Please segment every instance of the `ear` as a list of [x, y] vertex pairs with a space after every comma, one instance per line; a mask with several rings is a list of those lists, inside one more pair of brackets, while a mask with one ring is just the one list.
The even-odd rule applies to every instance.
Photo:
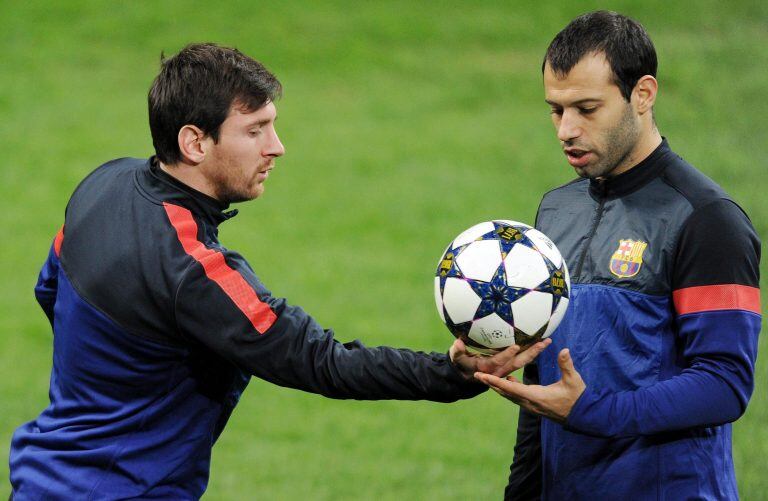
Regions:
[[656, 79], [650, 75], [645, 75], [639, 79], [634, 88], [632, 94], [632, 100], [637, 110], [638, 114], [642, 115], [649, 111], [651, 111], [655, 102], [658, 89], [658, 84]]
[[201, 163], [205, 159], [205, 155], [207, 147], [207, 136], [198, 126], [187, 124], [180, 129], [178, 135], [178, 145], [183, 159], [186, 163], [190, 163], [194, 165]]

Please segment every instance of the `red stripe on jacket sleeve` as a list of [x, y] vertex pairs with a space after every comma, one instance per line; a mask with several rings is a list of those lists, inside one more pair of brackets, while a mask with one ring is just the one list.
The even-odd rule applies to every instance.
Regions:
[[61, 247], [63, 242], [64, 236], [64, 225], [59, 229], [56, 235], [53, 244], [55, 256], [60, 257]]
[[207, 276], [218, 284], [221, 288], [249, 320], [255, 329], [260, 333], [266, 332], [278, 318], [267, 304], [261, 301], [254, 290], [239, 273], [227, 264], [222, 253], [205, 247], [197, 238], [198, 227], [190, 211], [180, 206], [164, 203], [164, 207], [171, 223], [175, 229], [179, 240], [185, 252], [202, 265]]
[[673, 291], [673, 299], [676, 311], [680, 315], [709, 311], [728, 310], [746, 310], [760, 315], [760, 292], [758, 288], [734, 284], [723, 284], [721, 285], [714, 285], [691, 287], [680, 289]]

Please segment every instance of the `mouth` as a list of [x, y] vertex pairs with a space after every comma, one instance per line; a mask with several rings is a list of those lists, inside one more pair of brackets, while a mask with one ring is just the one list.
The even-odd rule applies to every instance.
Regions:
[[270, 166], [264, 169], [257, 171], [256, 175], [259, 180], [262, 181], [268, 178], [270, 172], [273, 168], [275, 166], [271, 165]]
[[587, 165], [595, 154], [589, 151], [576, 148], [565, 148], [564, 152], [570, 165], [574, 167], [583, 167]]

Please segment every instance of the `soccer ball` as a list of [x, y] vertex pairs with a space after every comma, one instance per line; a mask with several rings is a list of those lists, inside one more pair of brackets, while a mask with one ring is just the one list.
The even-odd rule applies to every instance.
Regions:
[[541, 232], [523, 223], [507, 220], [494, 220], [475, 225], [458, 235], [446, 249], [438, 264], [435, 280], [435, 300], [440, 317], [455, 337], [462, 339], [468, 348], [483, 354], [490, 354], [514, 344], [526, 347], [552, 334], [565, 314], [569, 302], [570, 279], [566, 263], [552, 241]]

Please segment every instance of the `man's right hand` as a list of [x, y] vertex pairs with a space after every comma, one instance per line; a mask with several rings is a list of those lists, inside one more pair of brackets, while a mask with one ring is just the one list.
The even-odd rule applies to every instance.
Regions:
[[465, 344], [458, 338], [450, 348], [449, 355], [452, 362], [468, 379], [472, 379], [475, 372], [479, 372], [493, 375], [502, 378], [530, 363], [552, 342], [549, 338], [534, 344], [523, 351], [519, 345], [512, 345], [502, 351], [491, 356], [476, 355], [468, 352]]

